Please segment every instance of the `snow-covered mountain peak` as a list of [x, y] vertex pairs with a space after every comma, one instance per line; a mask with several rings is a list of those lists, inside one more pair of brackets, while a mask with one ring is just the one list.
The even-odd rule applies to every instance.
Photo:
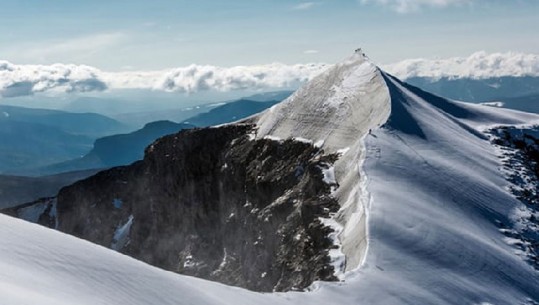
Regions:
[[339, 250], [346, 258], [346, 264], [340, 267], [351, 271], [361, 264], [367, 249], [366, 207], [369, 199], [365, 189], [364, 181], [360, 179], [360, 165], [364, 157], [363, 138], [370, 130], [378, 127], [385, 123], [390, 113], [390, 97], [388, 88], [380, 70], [358, 49], [350, 56], [341, 62], [336, 64], [304, 86], [286, 100], [261, 114], [256, 120], [258, 128], [258, 137], [287, 138], [299, 138], [311, 141], [329, 153], [339, 153], [341, 156], [334, 166], [334, 171], [339, 187], [334, 193], [342, 208], [335, 217], [337, 225], [343, 228], [332, 228], [343, 232], [339, 236], [340, 246]]
[[389, 112], [389, 94], [379, 70], [359, 49], [340, 63], [336, 64], [304, 86], [286, 100], [261, 114], [258, 119], [258, 137], [271, 136], [281, 138], [305, 138], [317, 143], [322, 143], [325, 149], [334, 152], [340, 149], [353, 146], [360, 136], [374, 126], [384, 122]]

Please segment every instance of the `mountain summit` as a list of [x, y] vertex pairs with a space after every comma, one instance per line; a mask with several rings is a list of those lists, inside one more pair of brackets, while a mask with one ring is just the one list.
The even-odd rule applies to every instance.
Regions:
[[[161, 138], [146, 149], [144, 160], [127, 167], [110, 169], [61, 190], [58, 196], [12, 209], [8, 213], [83, 238], [165, 269], [260, 291], [316, 290], [302, 293], [260, 294], [199, 281], [205, 288], [205, 295], [183, 289], [196, 282], [192, 279], [151, 270], [102, 249], [92, 250], [99, 259], [66, 269], [44, 266], [38, 253], [65, 241], [63, 256], [80, 256], [92, 247], [68, 237], [1, 217], [1, 222], [35, 234], [12, 237], [2, 231], [2, 239], [8, 240], [9, 247], [0, 244], [0, 254], [17, 267], [45, 269], [43, 279], [31, 279], [36, 285], [50, 277], [92, 270], [92, 278], [99, 277], [108, 286], [97, 286], [94, 298], [74, 303], [109, 303], [121, 294], [125, 303], [142, 304], [136, 287], [158, 285], [182, 287], [158, 294], [145, 303], [170, 303], [193, 299], [198, 304], [538, 304], [539, 280], [537, 273], [537, 207], [533, 205], [538, 143], [537, 115], [452, 101], [424, 92], [385, 73], [358, 52], [312, 80], [283, 102], [240, 123], [186, 131]], [[99, 264], [126, 266], [138, 275], [126, 283], [116, 275], [118, 268], [99, 268]], [[78, 286], [65, 293], [59, 280], [50, 297], [77, 296]], [[24, 286], [26, 277], [6, 286], [32, 291], [41, 285]], [[8, 296], [20, 303], [32, 303], [28, 294]], [[527, 179], [515, 179], [515, 172], [528, 174]], [[145, 273], [160, 281], [144, 281]], [[42, 245], [45, 234], [52, 243]]]

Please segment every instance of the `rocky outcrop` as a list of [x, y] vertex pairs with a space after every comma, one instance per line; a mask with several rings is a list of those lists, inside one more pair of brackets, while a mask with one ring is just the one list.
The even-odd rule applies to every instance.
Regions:
[[[334, 245], [328, 236], [332, 229], [323, 225], [321, 218], [326, 218], [339, 209], [338, 202], [330, 195], [335, 183], [324, 179], [324, 172], [336, 161], [337, 155], [327, 155], [319, 148], [309, 143], [295, 140], [255, 139], [253, 125], [240, 124], [214, 128], [188, 130], [162, 138], [147, 148], [144, 159], [129, 166], [110, 169], [61, 190], [56, 199], [47, 201], [50, 206], [38, 209], [48, 212], [37, 217], [41, 224], [55, 226], [59, 230], [116, 250], [161, 268], [259, 291], [285, 291], [307, 288], [314, 280], [337, 280], [327, 252]], [[21, 209], [10, 211], [20, 216]]]
[[503, 165], [503, 170], [509, 183], [509, 191], [524, 204], [515, 212], [511, 223], [497, 222], [500, 231], [507, 237], [506, 241], [517, 249], [516, 253], [523, 258], [537, 270], [539, 270], [539, 244], [537, 240], [539, 233], [539, 125], [526, 128], [510, 127], [500, 127], [491, 129], [489, 133], [492, 143], [498, 147]]

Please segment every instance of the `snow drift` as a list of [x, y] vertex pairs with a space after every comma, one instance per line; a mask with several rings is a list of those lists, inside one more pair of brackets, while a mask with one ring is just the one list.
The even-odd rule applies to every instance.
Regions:
[[360, 54], [355, 55], [330, 69], [309, 83], [284, 102], [251, 119], [260, 128], [256, 137], [288, 138], [293, 137], [314, 143], [329, 153], [335, 152], [342, 154], [332, 172], [329, 168], [327, 178], [340, 184], [333, 192], [341, 206], [341, 210], [326, 221], [338, 234], [335, 260], [345, 258], [343, 283], [316, 283], [306, 293], [261, 294], [165, 272], [83, 241], [33, 225], [1, 216], [0, 222], [4, 228], [0, 233], [0, 294], [5, 304], [376, 304], [537, 304], [539, 297], [539, 277], [536, 271], [517, 254], [500, 230], [500, 223], [510, 226], [513, 222], [513, 215], [523, 205], [509, 191], [499, 152], [490, 142], [484, 131], [488, 128], [501, 125], [538, 124], [539, 116], [501, 109], [446, 100], [403, 83], [380, 70]]

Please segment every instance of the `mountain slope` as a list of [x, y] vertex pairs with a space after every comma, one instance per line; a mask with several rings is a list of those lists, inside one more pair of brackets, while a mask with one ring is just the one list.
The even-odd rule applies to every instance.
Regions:
[[385, 76], [391, 94], [392, 112], [387, 124], [366, 137], [367, 157], [364, 168], [368, 181], [368, 188], [371, 196], [369, 225], [370, 245], [365, 265], [358, 281], [364, 284], [358, 293], [363, 293], [366, 303], [399, 304], [408, 302], [428, 304], [458, 304], [467, 303], [522, 304], [539, 298], [539, 278], [537, 272], [517, 255], [500, 230], [499, 222], [509, 226], [515, 225], [512, 216], [523, 205], [504, 188], [510, 183], [504, 178], [497, 149], [490, 144], [483, 130], [489, 126], [538, 122], [537, 116], [448, 101], [401, 83], [389, 76]]
[[530, 95], [522, 96], [511, 98], [496, 98], [492, 100], [488, 101], [482, 102], [482, 104], [490, 106], [507, 108], [522, 111], [535, 113], [539, 113], [539, 94], [534, 94]]
[[[202, 116], [198, 119], [204, 119], [199, 126], [206, 126], [234, 121], [263, 110], [257, 107], [266, 103], [274, 101], [282, 101], [292, 94], [292, 92], [286, 91], [278, 91], [276, 92], [266, 92], [242, 98], [238, 100], [232, 100], [214, 103], [202, 104], [194, 106], [183, 108], [130, 113], [126, 113], [115, 115], [114, 118], [127, 123], [133, 126], [138, 126], [142, 127], [147, 123], [156, 121], [167, 120], [174, 122], [183, 122], [199, 115]], [[233, 108], [234, 103], [242, 101], [260, 102], [263, 104], [254, 104], [252, 105], [246, 104], [248, 110], [240, 108]], [[230, 112], [220, 117], [217, 109], [209, 113], [209, 111], [223, 106], [229, 111], [234, 109], [235, 112]], [[203, 116], [205, 114], [211, 115], [209, 117]], [[269, 103], [266, 107], [272, 106]]]
[[89, 152], [96, 137], [112, 134], [125, 131], [126, 127], [117, 121], [101, 115], [90, 113], [70, 113], [61, 111], [0, 105], [0, 173], [7, 173], [19, 175], [27, 175], [31, 173], [32, 169], [80, 157]]
[[443, 77], [439, 78], [431, 77], [411, 77], [405, 80], [408, 83], [438, 95], [452, 99], [470, 102], [480, 102], [494, 99], [502, 97], [507, 98], [512, 98], [539, 93], [539, 77], [529, 76], [524, 76], [516, 77], [507, 76], [503, 77], [494, 77], [479, 79], [469, 78], [465, 77], [461, 78], [457, 77]]
[[115, 120], [105, 116], [94, 113], [73, 113], [55, 110], [28, 108], [13, 106], [0, 105], [0, 121], [13, 121], [37, 124], [53, 127], [74, 135], [83, 135], [91, 137], [100, 137], [126, 131], [127, 127]]
[[43, 197], [54, 197], [62, 187], [69, 185], [77, 181], [95, 174], [98, 170], [93, 170], [70, 172], [49, 176], [36, 177], [14, 176], [0, 175], [0, 209], [12, 207], [29, 202], [31, 202]]
[[181, 131], [179, 130], [195, 127], [188, 124], [180, 124], [168, 121], [159, 121], [146, 124], [143, 128], [128, 134], [121, 134], [109, 136], [97, 139], [94, 143], [93, 148], [86, 154], [80, 158], [46, 166], [36, 170], [40, 174], [52, 174], [71, 171], [76, 171], [99, 168], [105, 168], [130, 164], [143, 158], [144, 149], [155, 140], [163, 136]]
[[70, 134], [55, 127], [29, 122], [22, 122], [10, 120], [0, 120], [0, 173], [26, 173], [26, 168], [41, 166], [66, 160], [83, 155], [91, 149], [93, 139], [87, 136]]
[[153, 304], [190, 304], [199, 305], [222, 304], [274, 304], [275, 300], [284, 299], [274, 296], [261, 295], [190, 277], [185, 277], [161, 270], [91, 243], [2, 215], [0, 215], [0, 223], [3, 229], [0, 233], [0, 292], [3, 304], [80, 305], [111, 304], [138, 304], [142, 305]]
[[199, 114], [184, 121], [187, 124], [192, 124], [199, 127], [213, 126], [236, 121], [260, 112], [276, 104], [281, 101], [265, 101], [261, 102], [244, 99], [232, 102], [214, 108], [207, 112]]
[[[507, 239], [506, 230], [517, 229], [519, 214], [525, 207], [511, 192], [500, 149], [491, 144], [487, 129], [502, 125], [539, 124], [539, 116], [508, 110], [445, 100], [399, 81], [379, 70], [359, 53], [350, 58], [331, 68], [298, 91], [287, 100], [244, 122], [256, 125], [257, 133], [231, 142], [239, 145], [237, 151], [261, 156], [254, 179], [265, 181], [277, 164], [287, 164], [285, 160], [274, 160], [292, 144], [284, 139], [295, 138], [293, 146], [339, 156], [335, 162], [324, 165], [316, 176], [330, 186], [330, 193], [340, 206], [340, 210], [319, 219], [329, 230], [320, 232], [334, 242], [328, 254], [335, 275], [344, 282], [315, 282], [310, 293], [258, 294], [200, 281], [203, 291], [183, 292], [184, 299], [177, 302], [189, 304], [407, 304], [536, 304], [539, 299], [539, 276], [533, 266], [519, 254], [514, 239]], [[208, 138], [187, 138], [191, 132], [170, 136], [148, 148], [149, 165], [158, 167], [158, 171], [137, 170], [136, 166], [115, 169], [79, 183], [57, 198], [65, 203], [61, 210], [52, 201], [45, 213], [36, 216], [76, 228], [75, 232], [104, 233], [112, 240], [117, 229], [137, 221], [129, 218], [131, 206], [114, 214], [109, 211], [117, 206], [112, 197], [118, 189], [111, 183], [99, 194], [99, 184], [111, 180], [123, 185], [121, 173], [131, 172], [138, 179], [148, 172], [150, 177], [163, 177], [167, 179], [140, 185], [164, 188], [155, 195], [144, 197], [140, 204], [150, 201], [155, 205], [169, 203], [158, 196], [167, 196], [178, 202], [190, 194], [221, 196], [219, 202], [230, 200], [230, 187], [199, 189], [190, 185], [215, 179], [215, 170], [233, 173], [243, 168], [241, 157], [234, 166], [216, 162], [223, 157], [200, 148], [228, 141], [221, 133], [236, 129], [241, 137], [242, 124], [198, 130]], [[111, 279], [107, 274], [109, 267], [101, 268], [95, 258], [76, 252], [72, 238], [50, 233], [45, 230], [10, 220], [6, 226], [20, 226], [19, 231], [35, 230], [36, 238], [57, 238], [66, 244], [60, 255], [68, 253], [78, 259], [66, 269], [38, 265], [43, 272], [34, 281], [62, 272], [87, 297], [74, 302], [83, 304], [93, 297], [95, 303], [116, 299], [120, 294], [128, 302], [134, 297], [145, 298], [135, 290], [133, 296], [126, 295], [138, 281], [140, 275], [136, 267], [135, 282], [124, 282], [122, 275]], [[12, 266], [36, 265], [35, 257], [56, 257], [47, 251], [56, 246], [37, 241], [35, 249], [30, 235], [1, 232], [2, 238], [11, 242], [0, 252]], [[92, 206], [89, 194], [103, 195], [104, 204], [94, 207], [107, 217], [122, 216], [122, 222], [99, 226], [97, 221], [104, 217], [93, 217], [95, 225], [86, 226], [87, 217], [74, 224], [62, 219], [63, 215], [84, 215]], [[164, 278], [165, 272], [143, 271], [144, 277], [151, 279], [142, 288], [149, 303], [166, 303], [177, 296], [172, 288], [157, 295], [146, 289], [154, 287], [153, 276], [159, 276], [164, 288], [173, 280]], [[85, 282], [102, 275], [110, 291], [97, 284], [92, 295], [85, 290]], [[181, 203], [181, 208], [190, 209], [208, 201], [198, 200], [198, 195]], [[203, 208], [195, 213], [200, 221], [222, 209]], [[277, 151], [268, 155], [265, 149], [243, 149], [257, 143], [267, 145]], [[269, 207], [308, 204], [300, 201], [277, 201]], [[200, 232], [219, 223], [198, 221]], [[29, 273], [19, 271], [22, 275], [16, 288], [31, 279]], [[29, 305], [31, 294], [11, 294]], [[113, 254], [104, 250], [99, 256], [109, 262]], [[88, 274], [93, 275], [76, 280], [70, 274]], [[271, 193], [275, 191], [270, 184], [258, 187]], [[0, 278], [8, 278], [9, 272], [0, 267]], [[157, 210], [165, 217], [177, 210]], [[6, 280], [4, 287], [14, 287], [13, 280]], [[283, 238], [294, 239], [292, 232], [285, 232]], [[141, 237], [127, 234], [117, 240]], [[122, 265], [133, 260], [126, 258], [115, 263]], [[524, 229], [537, 231], [537, 223]], [[233, 151], [216, 149], [227, 156]], [[194, 149], [195, 154], [185, 154], [186, 149]], [[207, 163], [197, 166], [205, 155]], [[188, 187], [177, 193], [178, 185]], [[188, 280], [178, 274], [177, 281]], [[224, 179], [236, 183], [242, 179]], [[256, 218], [264, 224], [264, 217]], [[294, 170], [289, 163], [285, 168]]]

